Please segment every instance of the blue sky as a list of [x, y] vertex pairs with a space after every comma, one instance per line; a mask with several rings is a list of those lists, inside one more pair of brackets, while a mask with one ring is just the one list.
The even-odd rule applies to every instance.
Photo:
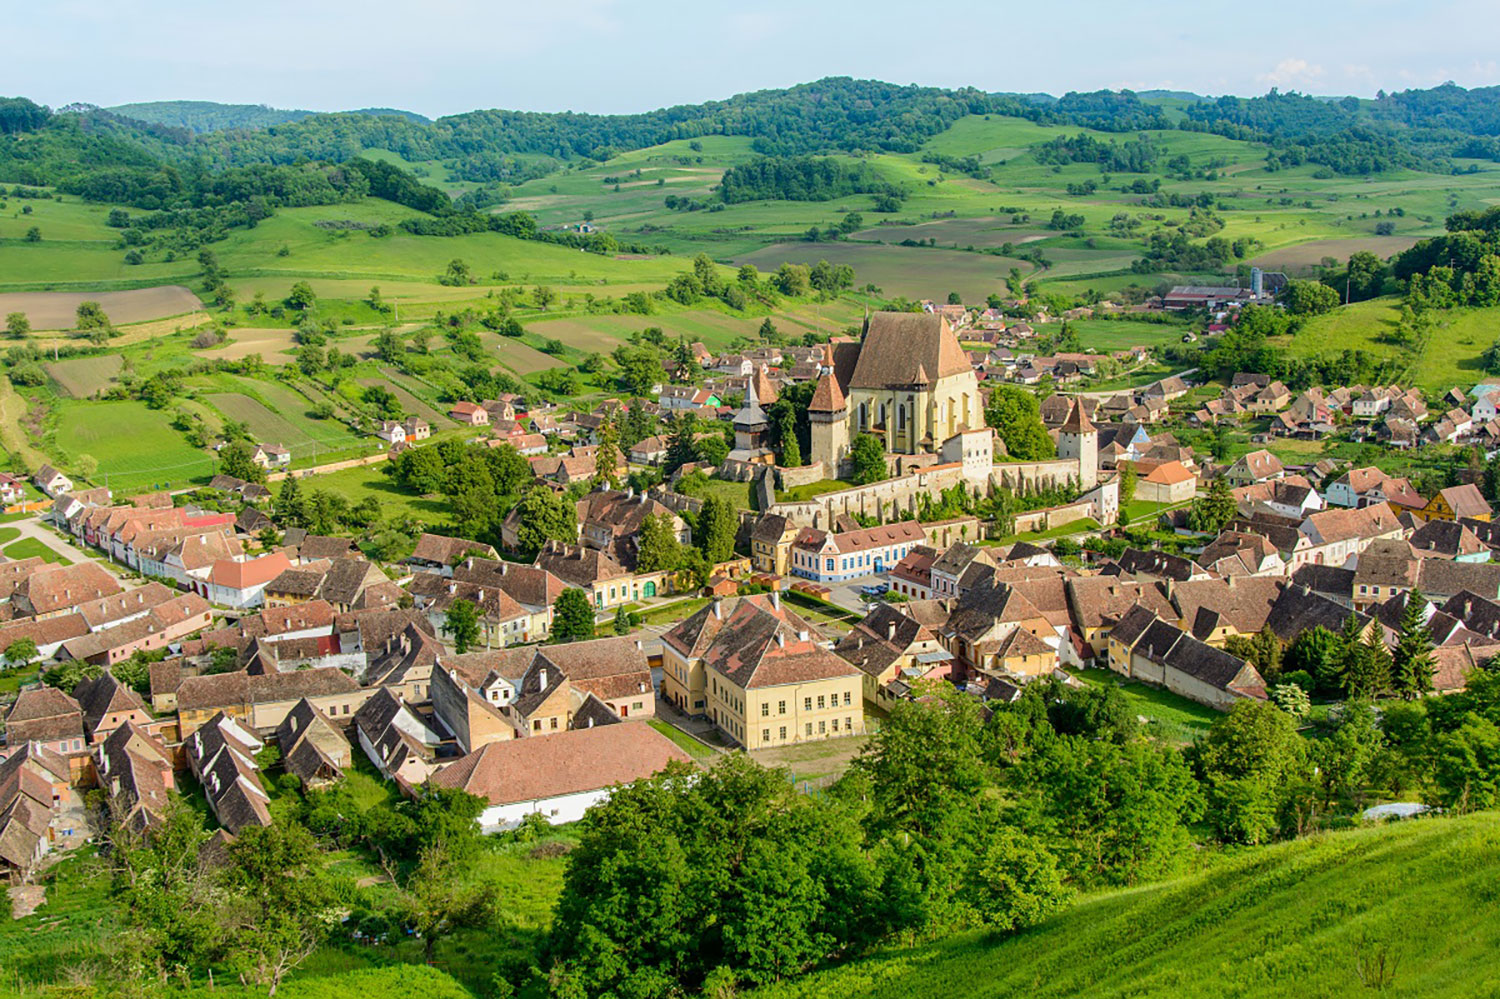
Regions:
[[840, 75], [999, 91], [1046, 91], [1130, 87], [1257, 95], [1273, 86], [1320, 94], [1358, 94], [1454, 81], [1469, 87], [1500, 83], [1495, 45], [1500, 9], [1495, 0], [1313, 0], [1102, 2], [1098, 0], [914, 3], [909, 0], [746, 0], [733, 4], [648, 0], [417, 0], [256, 0], [247, 4], [173, 0], [55, 0], [14, 6], [5, 15], [6, 59], [0, 62], [0, 95], [22, 94], [56, 107], [76, 100], [106, 105], [138, 100], [201, 99], [325, 110], [371, 106], [401, 107], [432, 116], [480, 108], [630, 112]]

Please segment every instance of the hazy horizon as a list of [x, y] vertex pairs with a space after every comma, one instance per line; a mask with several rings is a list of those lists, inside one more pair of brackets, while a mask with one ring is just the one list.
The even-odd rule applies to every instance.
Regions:
[[80, 101], [104, 106], [164, 100], [199, 100], [317, 111], [389, 106], [436, 118], [480, 108], [627, 114], [837, 76], [1022, 93], [1129, 88], [1254, 96], [1275, 87], [1320, 95], [1357, 96], [1454, 82], [1469, 87], [1500, 83], [1489, 30], [1500, 26], [1500, 8], [1473, 0], [1441, 0], [1420, 9], [1384, 0], [1306, 5], [1279, 0], [1205, 13], [1205, 5], [1162, 0], [1147, 11], [1087, 0], [1010, 11], [969, 0], [944, 5], [936, 23], [912, 26], [912, 9], [884, 0], [803, 5], [771, 0], [716, 11], [674, 0], [625, 5], [621, 0], [559, 0], [542, 8], [513, 1], [433, 0], [417, 11], [389, 0], [305, 4], [268, 0], [253, 7], [207, 8], [178, 0], [114, 6], [91, 0], [64, 0], [9, 12], [8, 29], [15, 44], [0, 71], [0, 94], [26, 96], [54, 107]]

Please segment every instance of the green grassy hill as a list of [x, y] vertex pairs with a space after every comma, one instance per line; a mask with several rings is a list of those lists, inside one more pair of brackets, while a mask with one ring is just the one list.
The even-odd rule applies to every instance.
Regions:
[[1456, 385], [1466, 390], [1487, 377], [1479, 357], [1500, 335], [1500, 307], [1456, 309], [1432, 312], [1434, 327], [1424, 343], [1411, 346], [1400, 345], [1392, 337], [1398, 323], [1401, 301], [1394, 296], [1346, 305], [1309, 321], [1302, 331], [1284, 345], [1293, 356], [1305, 356], [1343, 349], [1364, 350], [1376, 356], [1406, 359], [1408, 366], [1401, 381], [1438, 393]]
[[1373, 994], [1361, 979], [1384, 952], [1395, 969], [1382, 994], [1406, 997], [1475, 997], [1500, 995], [1500, 817], [1493, 813], [1344, 832], [1247, 852], [1209, 864], [1201, 873], [1156, 885], [1091, 896], [1040, 927], [1006, 940], [967, 933], [917, 949], [895, 951], [753, 993], [755, 999], [903, 999], [942, 996], [988, 999], [1013, 996], [1100, 999], [1107, 997], [1329, 997]]

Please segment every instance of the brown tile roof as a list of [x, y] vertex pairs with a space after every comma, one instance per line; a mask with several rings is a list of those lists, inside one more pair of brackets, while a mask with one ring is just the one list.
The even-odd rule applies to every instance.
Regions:
[[420, 536], [411, 557], [415, 561], [431, 562], [448, 567], [470, 555], [491, 558], [495, 557], [495, 551], [491, 546], [482, 542], [429, 533], [425, 533]]
[[85, 620], [91, 629], [96, 629], [131, 616], [142, 614], [174, 597], [175, 591], [158, 582], [152, 581], [141, 587], [78, 605], [77, 611]]
[[82, 680], [72, 693], [82, 709], [85, 725], [90, 732], [96, 729], [106, 714], [136, 712], [150, 713], [137, 692], [121, 683], [107, 670], [98, 677]]
[[846, 397], [831, 373], [822, 376], [819, 380], [808, 407], [808, 412], [831, 413], [846, 412], [847, 403]]
[[1456, 517], [1485, 517], [1491, 514], [1491, 508], [1476, 485], [1472, 483], [1464, 483], [1441, 490], [1439, 494], [1448, 505]]
[[15, 591], [17, 596], [24, 596], [37, 614], [46, 614], [121, 592], [123, 588], [115, 577], [93, 562], [83, 562], [75, 565], [51, 568], [35, 572], [22, 581]]
[[485, 798], [493, 805], [530, 801], [602, 789], [650, 776], [673, 762], [691, 763], [686, 753], [648, 725], [632, 723], [571, 730], [539, 738], [525, 738], [492, 743], [439, 770], [430, 780], [437, 786], [461, 789]]
[[81, 614], [73, 613], [41, 620], [21, 618], [0, 627], [0, 653], [17, 639], [30, 638], [41, 648], [87, 634], [89, 630], [87, 623]]
[[21, 691], [8, 710], [6, 717], [6, 739], [11, 746], [31, 740], [46, 741], [83, 736], [83, 722], [82, 709], [76, 700], [61, 690], [48, 686]]
[[937, 314], [878, 312], [871, 315], [849, 384], [852, 388], [875, 389], [916, 384], [928, 380], [972, 372], [972, 367], [946, 319]]

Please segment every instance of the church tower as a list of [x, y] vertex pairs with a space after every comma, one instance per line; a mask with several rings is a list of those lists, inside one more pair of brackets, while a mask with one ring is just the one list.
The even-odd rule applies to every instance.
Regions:
[[1098, 481], [1098, 438], [1097, 429], [1084, 412], [1081, 400], [1075, 400], [1067, 418], [1060, 430], [1057, 448], [1059, 458], [1076, 460], [1079, 464], [1078, 483], [1083, 490], [1093, 489]]
[[811, 437], [811, 461], [822, 462], [825, 475], [830, 478], [837, 477], [841, 463], [849, 452], [850, 444], [847, 401], [833, 374], [827, 373], [820, 378], [808, 408]]

